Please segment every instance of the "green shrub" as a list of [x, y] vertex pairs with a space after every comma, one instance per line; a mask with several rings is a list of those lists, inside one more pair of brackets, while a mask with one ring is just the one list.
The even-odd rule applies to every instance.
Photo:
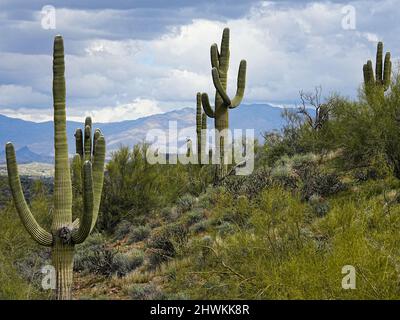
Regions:
[[206, 231], [209, 226], [209, 220], [203, 220], [194, 224], [190, 227], [190, 231], [196, 234], [201, 233]]
[[194, 209], [186, 214], [184, 218], [184, 221], [186, 225], [188, 227], [200, 221], [204, 218], [203, 210], [199, 209]]
[[127, 236], [130, 233], [132, 226], [131, 222], [124, 220], [120, 222], [115, 229], [114, 234], [116, 240], [121, 240]]
[[235, 231], [235, 226], [231, 223], [227, 221], [223, 221], [222, 223], [217, 226], [216, 227], [217, 232], [218, 230], [219, 235], [224, 236], [230, 234]]
[[89, 236], [86, 241], [80, 244], [75, 247], [74, 264], [74, 270], [79, 271], [83, 271], [87, 272], [91, 269], [90, 264], [90, 257], [92, 257], [95, 251], [99, 250], [105, 244], [105, 240], [101, 233], [94, 233]]
[[80, 245], [76, 246], [76, 251], [74, 263], [74, 270], [86, 273], [93, 273], [110, 277], [114, 275], [121, 276], [125, 275], [142, 264], [144, 260], [144, 256], [142, 252], [138, 251], [127, 255], [120, 253], [106, 244], [104, 239], [101, 234], [93, 234], [85, 242]]
[[346, 187], [341, 181], [336, 173], [330, 173], [326, 174], [322, 173], [310, 173], [305, 179], [302, 186], [301, 191], [302, 199], [309, 200], [311, 196], [316, 195], [320, 196], [325, 197], [335, 194], [346, 189]]
[[192, 209], [194, 204], [196, 200], [192, 195], [188, 194], [185, 195], [179, 198], [178, 199], [176, 204], [179, 212], [182, 213], [189, 211]]
[[160, 288], [155, 285], [151, 283], [147, 284], [135, 284], [130, 287], [128, 293], [131, 299], [134, 300], [164, 300], [166, 299], [166, 295], [162, 292]]
[[129, 234], [128, 239], [128, 244], [130, 244], [141, 241], [147, 239], [150, 234], [151, 230], [149, 226], [145, 225], [147, 226], [140, 226], [133, 228], [132, 229]]
[[329, 206], [328, 202], [318, 195], [312, 195], [309, 200], [309, 202], [314, 214], [319, 217], [321, 217], [325, 215], [329, 212]]
[[148, 250], [148, 255], [150, 267], [154, 268], [158, 267], [161, 263], [169, 260], [176, 255], [177, 251], [187, 242], [188, 231], [187, 227], [179, 223], [175, 223], [162, 228], [153, 233], [149, 239], [147, 244]]

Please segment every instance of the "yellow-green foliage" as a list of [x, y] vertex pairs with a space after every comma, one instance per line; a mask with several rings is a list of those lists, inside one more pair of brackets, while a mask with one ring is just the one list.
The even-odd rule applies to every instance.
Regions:
[[[17, 214], [11, 203], [0, 211], [1, 220], [0, 229], [0, 299], [39, 299], [48, 298], [49, 294], [38, 289], [38, 287], [33, 285], [32, 281], [35, 274], [39, 273], [42, 266], [42, 262], [37, 254], [41, 248], [35, 242], [31, 241], [31, 237], [26, 233], [24, 228], [19, 219], [16, 219]], [[34, 209], [43, 209], [36, 211], [43, 214], [36, 218], [45, 225], [48, 223], [48, 209], [46, 201], [42, 193], [39, 193], [39, 182], [35, 187], [35, 199], [30, 206]], [[22, 264], [27, 257], [27, 251], [33, 256], [35, 266], [30, 271], [29, 279], [23, 277], [20, 271], [17, 267], [17, 263]]]
[[[390, 189], [399, 187], [399, 183], [393, 180], [385, 181], [380, 180], [363, 184], [350, 191], [343, 192], [329, 199], [330, 212], [321, 218], [315, 215], [308, 204], [300, 201], [298, 196], [279, 188], [265, 189], [258, 198], [250, 202], [243, 197], [233, 200], [222, 193], [210, 219], [220, 219], [223, 205], [227, 212], [242, 212], [248, 215], [247, 223], [236, 223], [233, 231], [222, 236], [209, 228], [209, 236], [203, 236], [192, 241], [193, 263], [177, 273], [174, 279], [167, 284], [167, 290], [187, 294], [190, 298], [209, 299], [394, 299], [400, 298], [399, 276], [400, 236], [400, 206], [396, 201], [396, 193]], [[341, 272], [344, 265], [353, 265], [356, 269], [356, 290], [344, 290], [341, 285], [344, 276]]]

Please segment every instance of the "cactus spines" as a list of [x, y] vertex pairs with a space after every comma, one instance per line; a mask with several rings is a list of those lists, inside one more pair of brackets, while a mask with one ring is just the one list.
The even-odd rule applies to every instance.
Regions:
[[[103, 135], [99, 134], [96, 143], [96, 148], [93, 158], [84, 161], [82, 166], [84, 207], [81, 218], [72, 222], [72, 194], [71, 177], [69, 165], [66, 130], [65, 83], [64, 49], [62, 36], [56, 36], [54, 40], [53, 65], [53, 85], [54, 119], [55, 172], [54, 181], [54, 202], [53, 219], [50, 232], [43, 229], [37, 222], [30, 211], [24, 198], [19, 177], [14, 148], [11, 143], [7, 143], [6, 150], [7, 167], [10, 186], [15, 205], [21, 220], [28, 232], [39, 244], [52, 247], [52, 262], [56, 272], [56, 298], [61, 300], [71, 299], [74, 245], [84, 241], [92, 229], [98, 214], [99, 201], [101, 194], [104, 174], [105, 142]], [[75, 136], [77, 143], [76, 147], [77, 153], [74, 159], [79, 165], [83, 151], [82, 132], [77, 131]]]
[[[246, 82], [246, 72], [247, 64], [245, 60], [240, 61], [237, 82], [237, 87], [236, 94], [232, 100], [226, 92], [227, 86], [227, 78], [229, 66], [229, 56], [230, 58], [229, 43], [230, 33], [228, 28], [224, 28], [221, 43], [221, 50], [219, 53], [217, 44], [213, 44], [210, 49], [211, 62], [213, 83], [216, 90], [215, 97], [215, 104], [214, 109], [210, 104], [208, 96], [205, 92], [201, 96], [202, 103], [205, 114], [209, 117], [214, 119], [216, 134], [221, 137], [215, 141], [220, 141], [220, 143], [216, 143], [216, 154], [221, 156], [224, 152], [222, 151], [224, 144], [229, 144], [227, 130], [229, 127], [229, 115], [228, 110], [237, 107], [242, 101], [244, 94]], [[220, 178], [227, 174], [227, 164], [223, 162], [219, 165], [218, 174], [219, 179]], [[222, 156], [223, 160], [226, 157]]]
[[197, 149], [198, 163], [202, 165], [202, 158], [203, 158], [206, 151], [205, 149], [206, 143], [206, 139], [207, 119], [207, 115], [202, 111], [201, 100], [201, 94], [199, 91], [196, 96], [196, 123], [197, 145]]
[[375, 77], [373, 69], [372, 62], [373, 61], [369, 60], [364, 64], [363, 69], [364, 80], [365, 90], [367, 97], [370, 98], [373, 92], [378, 91], [381, 98], [386, 90], [387, 91], [390, 85], [391, 77], [391, 71], [392, 65], [391, 61], [390, 52], [386, 53], [383, 61], [383, 43], [379, 42], [377, 46], [376, 62], [375, 71]]

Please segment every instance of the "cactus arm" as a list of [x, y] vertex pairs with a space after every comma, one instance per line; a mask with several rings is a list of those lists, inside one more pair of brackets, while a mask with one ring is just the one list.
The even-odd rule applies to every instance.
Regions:
[[375, 71], [376, 75], [375, 74], [376, 83], [378, 84], [382, 84], [383, 82], [383, 43], [381, 42], [379, 42], [377, 46], [376, 63], [376, 67]]
[[246, 72], [247, 64], [246, 60], [241, 60], [239, 67], [237, 82], [237, 89], [235, 97], [232, 99], [231, 103], [232, 104], [228, 107], [232, 109], [238, 106], [241, 102], [243, 98], [246, 84]]
[[227, 106], [231, 105], [231, 101], [229, 97], [224, 89], [220, 80], [218, 68], [212, 68], [212, 77], [214, 85], [219, 95], [220, 95], [224, 102]]
[[218, 69], [214, 68], [212, 70], [212, 76], [215, 87], [221, 97], [226, 105], [230, 108], [234, 108], [238, 106], [241, 102], [243, 98], [244, 94], [246, 79], [246, 61], [242, 60], [239, 67], [237, 83], [237, 91], [235, 96], [233, 100], [230, 99], [223, 87], [220, 80]]
[[92, 147], [91, 132], [91, 128], [92, 122], [90, 117], [87, 117], [85, 120], [84, 139], [84, 150], [85, 156], [84, 160], [86, 161], [87, 160], [91, 161]]
[[93, 152], [93, 156], [95, 155], [96, 143], [98, 139], [101, 135], [101, 133], [100, 129], [96, 129], [94, 134], [93, 137], [93, 146], [92, 150]]
[[215, 113], [212, 108], [210, 104], [209, 99], [207, 93], [202, 93], [201, 98], [204, 112], [206, 113], [208, 117], [213, 118], [215, 118]]
[[52, 234], [45, 230], [39, 225], [29, 209], [22, 191], [22, 189], [18, 173], [18, 169], [16, 159], [15, 151], [12, 143], [6, 143], [6, 157], [8, 174], [9, 182], [14, 202], [18, 213], [22, 223], [28, 232], [37, 243], [44, 246], [51, 246], [53, 242], [53, 238]]
[[372, 61], [368, 59], [367, 64], [365, 64], [363, 69], [364, 71], [364, 79], [366, 79], [366, 83], [364, 84], [372, 84], [375, 82], [372, 65]]
[[91, 128], [92, 126], [92, 121], [91, 117], [86, 117], [85, 120], [85, 127], [88, 126]]
[[76, 153], [80, 155], [81, 158], [83, 158], [83, 139], [82, 130], [80, 129], [76, 129], [74, 136], [75, 136], [76, 148]]
[[212, 68], [219, 68], [219, 55], [218, 48], [217, 44], [214, 43], [211, 47], [210, 49], [211, 63]]
[[363, 70], [364, 84], [367, 84], [369, 81], [368, 67], [367, 64], [364, 64], [363, 66]]
[[391, 69], [392, 67], [391, 56], [389, 52], [387, 52], [385, 56], [384, 67], [383, 83], [386, 91], [389, 88], [391, 79]]
[[83, 168], [83, 193], [84, 211], [82, 217], [82, 221], [80, 224], [78, 229], [73, 230], [72, 235], [72, 239], [75, 244], [80, 244], [86, 239], [90, 232], [91, 228], [93, 212], [93, 185], [92, 170], [92, 166], [90, 161], [85, 161]]
[[202, 130], [206, 130], [207, 128], [207, 116], [204, 112], [202, 115]]
[[98, 130], [99, 136], [96, 141], [96, 147], [94, 151], [93, 164], [93, 213], [90, 232], [92, 231], [97, 221], [98, 214], [100, 205], [102, 191], [104, 178], [104, 167], [106, 151], [106, 146], [105, 139], [100, 130]]
[[229, 28], [224, 28], [221, 43], [221, 52], [219, 58], [219, 70], [225, 73], [227, 73], [229, 66], [229, 60], [230, 54], [229, 45], [230, 33]]
[[54, 136], [55, 158], [54, 194], [54, 216], [52, 229], [57, 230], [64, 226], [72, 223], [72, 196], [71, 177], [69, 167], [68, 151], [66, 129], [66, 115], [65, 98], [66, 94], [65, 79], [64, 48], [62, 36], [56, 36], [54, 42], [53, 65], [53, 84], [54, 118]]

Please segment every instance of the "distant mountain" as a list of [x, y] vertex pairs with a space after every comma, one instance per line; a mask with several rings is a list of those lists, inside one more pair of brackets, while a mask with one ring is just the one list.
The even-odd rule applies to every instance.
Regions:
[[[108, 153], [117, 149], [122, 145], [132, 146], [137, 143], [144, 141], [149, 130], [154, 129], [168, 130], [169, 121], [176, 121], [178, 130], [183, 130], [184, 134], [188, 136], [195, 136], [195, 108], [185, 108], [161, 114], [153, 115], [133, 120], [109, 123], [94, 123], [94, 127], [101, 129], [106, 137]], [[18, 161], [21, 162], [25, 159], [37, 162], [48, 162], [50, 158], [54, 156], [53, 137], [53, 121], [37, 123], [0, 115], [0, 144], [4, 149], [4, 145], [9, 141], [13, 142], [17, 150]], [[230, 129], [254, 129], [256, 136], [260, 137], [261, 133], [265, 131], [278, 130], [282, 128], [283, 124], [283, 120], [281, 116], [282, 109], [264, 104], [255, 104], [251, 105], [242, 105], [235, 109], [230, 111]], [[67, 130], [69, 151], [73, 155], [75, 151], [74, 133], [76, 128], [83, 127], [82, 123], [67, 121]], [[208, 127], [213, 128], [213, 120], [208, 118]], [[4, 152], [0, 154], [0, 159], [4, 158]]]
[[[25, 146], [17, 150], [16, 151], [16, 156], [18, 160], [18, 163], [23, 164], [35, 162], [44, 163], [53, 163], [53, 157], [39, 154], [33, 152], [26, 146]], [[6, 162], [5, 157], [5, 151], [1, 151], [3, 152], [0, 152], [0, 164], [2, 164]]]

